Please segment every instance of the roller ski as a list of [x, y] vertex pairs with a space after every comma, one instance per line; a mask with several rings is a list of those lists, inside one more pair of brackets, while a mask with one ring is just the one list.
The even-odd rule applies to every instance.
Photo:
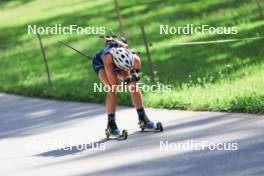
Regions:
[[121, 134], [120, 132], [116, 134], [116, 133], [111, 132], [111, 129], [107, 129], [105, 130], [106, 138], [109, 139], [121, 139], [126, 140], [128, 135], [128, 134], [127, 130], [123, 130]]
[[106, 138], [109, 139], [121, 139], [126, 140], [128, 136], [128, 134], [127, 130], [123, 130], [121, 134], [120, 130], [117, 127], [115, 120], [112, 120], [108, 122], [107, 129], [105, 130]]
[[147, 131], [157, 132], [161, 132], [163, 131], [163, 127], [161, 122], [159, 122], [155, 124], [146, 117], [143, 117], [145, 118], [139, 119], [139, 127], [140, 127], [142, 132]]

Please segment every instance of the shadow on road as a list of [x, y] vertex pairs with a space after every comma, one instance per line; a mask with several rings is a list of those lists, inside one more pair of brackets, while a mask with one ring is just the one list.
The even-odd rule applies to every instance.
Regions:
[[40, 133], [42, 133], [62, 127], [65, 122], [73, 121], [76, 122], [86, 119], [92, 119], [92, 118], [105, 113], [105, 108], [100, 105], [84, 103], [71, 103], [59, 101], [35, 99], [16, 96], [6, 95], [2, 94], [0, 100], [0, 139], [8, 138], [13, 137], [20, 137]]
[[[166, 130], [162, 133], [143, 133], [139, 131], [131, 134], [126, 142], [118, 142], [114, 141], [104, 150], [97, 152], [86, 152], [76, 158], [68, 160], [63, 163], [59, 162], [54, 162], [50, 164], [39, 165], [40, 168], [70, 163], [83, 160], [86, 164], [100, 158], [107, 158], [115, 161], [123, 157], [123, 155], [127, 155], [127, 159], [119, 164], [107, 169], [99, 169], [96, 171], [89, 171], [79, 174], [80, 176], [89, 175], [123, 175], [123, 173], [132, 173], [129, 175], [188, 175], [261, 175], [264, 171], [262, 165], [263, 161], [263, 157], [258, 157], [264, 154], [263, 148], [264, 144], [262, 127], [253, 127], [252, 122], [252, 118], [245, 118], [237, 114], [223, 114], [219, 115], [212, 115], [207, 117], [195, 116], [198, 118], [191, 121], [177, 123], [170, 120], [170, 124], [164, 124]], [[224, 151], [212, 150], [208, 148], [204, 150], [172, 151], [169, 154], [158, 149], [161, 141], [167, 141], [175, 143], [179, 143], [183, 141], [192, 140], [196, 141], [209, 140], [213, 141], [218, 139], [223, 142], [230, 143], [238, 143], [238, 150], [228, 150]], [[68, 155], [75, 153], [68, 152], [59, 154], [53, 151], [37, 155], [42, 157], [51, 156], [55, 157]], [[156, 148], [152, 158], [144, 157], [137, 158], [138, 153], [142, 152], [147, 155]], [[254, 120], [256, 124], [261, 124], [263, 119], [255, 115]], [[98, 168], [103, 168], [103, 164], [98, 163]], [[108, 142], [103, 140], [97, 142]]]
[[102, 139], [102, 140], [95, 142], [83, 144], [81, 144], [73, 146], [68, 146], [62, 149], [59, 149], [48, 151], [34, 156], [47, 157], [60, 157], [69, 155], [73, 155], [87, 150], [91, 150], [100, 149], [101, 144], [105, 144], [108, 140], [109, 139]]
[[[130, 175], [149, 175], [153, 176], [168, 175], [183, 175], [192, 176], [203, 175], [230, 176], [237, 175], [241, 176], [254, 175], [263, 175], [264, 171], [263, 165], [264, 159], [264, 140], [263, 136], [264, 132], [264, 120], [263, 116], [243, 114], [221, 113], [195, 113], [184, 116], [176, 117], [177, 111], [163, 111], [168, 119], [164, 124], [164, 132], [142, 132], [138, 131], [130, 133], [127, 140], [123, 141], [101, 139], [93, 143], [81, 143], [77, 145], [68, 146], [69, 150], [52, 150], [32, 156], [46, 159], [49, 157], [49, 162], [42, 162], [23, 168], [23, 171], [35, 171], [39, 169], [45, 169], [70, 168], [77, 165], [85, 166], [82, 170], [78, 170], [74, 175], [84, 176], [85, 175], [113, 175], [117, 176]], [[102, 106], [90, 104], [89, 109], [85, 108], [87, 104], [71, 103], [33, 99], [27, 99], [15, 96], [9, 96], [4, 103], [1, 96], [0, 103], [1, 120], [0, 129], [0, 138], [15, 137], [43, 132], [54, 129], [54, 125], [62, 124], [65, 122], [73, 120], [75, 122], [84, 118], [93, 118], [97, 114], [101, 114], [105, 112]], [[160, 149], [160, 142], [179, 143], [188, 141], [189, 140], [196, 142], [208, 141], [214, 143], [237, 143], [238, 150], [211, 150], [207, 147], [203, 150], [170, 150]], [[105, 144], [105, 150], [89, 151], [95, 145], [100, 145]], [[21, 117], [16, 117], [12, 111], [14, 109], [21, 114]], [[153, 109], [151, 113], [156, 113]], [[64, 157], [65, 156], [75, 156], [73, 157]]]
[[130, 175], [150, 175], [154, 176], [167, 175], [201, 176], [210, 175], [224, 175], [228, 176], [239, 175], [260, 175], [264, 172], [263, 163], [263, 159], [261, 155], [263, 156], [263, 148], [262, 150], [264, 144], [263, 140], [260, 140], [262, 136], [257, 136], [253, 138], [249, 138], [242, 140], [232, 142], [238, 142], [240, 146], [239, 150], [235, 151], [212, 151], [208, 149], [203, 151], [190, 151], [183, 153], [173, 152], [168, 156], [159, 157], [151, 160], [145, 160], [143, 155], [142, 157], [142, 161], [132, 162], [128, 164], [121, 164], [113, 168], [105, 169], [95, 172], [89, 172], [80, 174], [76, 174], [80, 176], [89, 175], [94, 175], [98, 176], [102, 175], [122, 175], [122, 173], [132, 173]]

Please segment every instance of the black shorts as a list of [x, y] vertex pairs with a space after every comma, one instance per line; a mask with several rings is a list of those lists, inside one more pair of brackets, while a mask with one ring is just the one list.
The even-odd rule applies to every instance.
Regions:
[[99, 70], [105, 67], [104, 66], [104, 65], [102, 60], [100, 59], [94, 58], [92, 62], [93, 68], [97, 75], [99, 71]]

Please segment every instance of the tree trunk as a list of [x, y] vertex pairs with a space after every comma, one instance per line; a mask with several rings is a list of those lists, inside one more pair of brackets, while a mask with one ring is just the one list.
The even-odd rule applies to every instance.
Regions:
[[120, 36], [121, 35], [123, 37], [125, 37], [125, 35], [123, 23], [123, 19], [121, 15], [121, 9], [120, 11], [119, 1], [118, 0], [114, 0], [115, 6], [116, 11], [119, 23]]
[[263, 10], [261, 2], [261, 0], [256, 0], [257, 6], [258, 4], [260, 18], [264, 19], [262, 18], [264, 18]]

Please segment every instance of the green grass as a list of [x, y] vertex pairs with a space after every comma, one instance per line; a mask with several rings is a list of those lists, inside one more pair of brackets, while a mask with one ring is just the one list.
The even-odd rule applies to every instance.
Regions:
[[[221, 111], [259, 113], [264, 113], [264, 58], [263, 39], [222, 43], [178, 46], [174, 44], [182, 42], [206, 41], [260, 36], [264, 36], [264, 20], [258, 19], [258, 8], [254, 1], [242, 0], [225, 0], [221, 1], [203, 0], [199, 1], [191, 0], [148, 0], [142, 1], [136, 0], [130, 1], [120, 0], [126, 33], [131, 46], [142, 52], [142, 71], [144, 76], [148, 76], [148, 67], [139, 25], [144, 24], [151, 44], [151, 52], [154, 62], [154, 66], [160, 83], [173, 85], [173, 91], [165, 93], [143, 93], [146, 106], [177, 109]], [[42, 35], [52, 76], [52, 87], [47, 84], [45, 70], [36, 36], [27, 34], [27, 24], [35, 24], [41, 26], [51, 26], [55, 24], [61, 24], [65, 26], [76, 24], [80, 26], [97, 26], [103, 25], [118, 32], [118, 24], [112, 0], [101, 0], [97, 1], [77, 0], [68, 1], [60, 0], [53, 1], [49, 0], [36, 0], [8, 1], [0, 1], [0, 87], [0, 91], [25, 95], [66, 100], [104, 102], [106, 93], [93, 93], [93, 82], [100, 82], [91, 67], [91, 63], [72, 51], [58, 44], [57, 41], [61, 39], [82, 50], [94, 54], [102, 48], [104, 43], [95, 36], [73, 35], [69, 36], [63, 35]], [[189, 23], [197, 25], [206, 24], [214, 26], [237, 26], [239, 34], [235, 35], [159, 35], [159, 24], [167, 24], [173, 26], [183, 26]], [[118, 97], [119, 104], [131, 105], [128, 93], [121, 93]], [[143, 81], [147, 82], [144, 77]]]

